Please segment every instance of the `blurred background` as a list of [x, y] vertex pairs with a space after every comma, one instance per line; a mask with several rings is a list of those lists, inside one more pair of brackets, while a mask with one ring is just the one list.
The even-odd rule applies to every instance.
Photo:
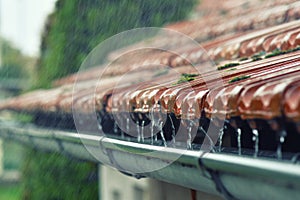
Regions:
[[[144, 1], [130, 0], [30, 0], [0, 0], [0, 100], [17, 95], [34, 89], [51, 87], [53, 81], [78, 70], [82, 62], [89, 52], [98, 44], [109, 37], [126, 30], [139, 27], [159, 27], [177, 21], [192, 17], [195, 6], [199, 4], [199, 0], [150, 0]], [[38, 151], [33, 147], [25, 147], [8, 140], [0, 141], [0, 199], [12, 200], [17, 199], [97, 199], [99, 194], [98, 169], [96, 164], [79, 161], [57, 154]], [[16, 114], [1, 112], [0, 121], [9, 119], [27, 122], [31, 121], [31, 116], [24, 114]], [[118, 200], [118, 193], [114, 195]], [[141, 192], [138, 187], [137, 194]]]

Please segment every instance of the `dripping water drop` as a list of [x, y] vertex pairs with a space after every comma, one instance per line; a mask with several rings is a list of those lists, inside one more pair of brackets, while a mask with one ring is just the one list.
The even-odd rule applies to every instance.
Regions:
[[219, 152], [223, 151], [222, 150], [222, 145], [224, 132], [224, 128], [222, 127], [219, 132]]
[[[164, 136], [163, 127], [163, 122], [161, 122], [160, 125], [160, 132], [164, 146], [167, 147], [167, 144]], [[157, 139], [157, 138], [156, 137], [156, 139]]]
[[171, 121], [172, 135], [172, 144], [175, 145], [176, 141], [176, 132], [174, 124], [172, 119], [170, 115], [169, 114], [170, 123]]
[[141, 139], [143, 143], [144, 141], [144, 131], [145, 121], [142, 121], [141, 128]]
[[238, 137], [237, 135], [238, 149], [238, 154], [241, 155], [242, 154], [241, 143], [241, 129], [239, 128], [237, 129]]
[[254, 129], [252, 131], [253, 135], [252, 140], [255, 142], [254, 147], [255, 150], [254, 157], [257, 157], [259, 149], [259, 134], [258, 130]]

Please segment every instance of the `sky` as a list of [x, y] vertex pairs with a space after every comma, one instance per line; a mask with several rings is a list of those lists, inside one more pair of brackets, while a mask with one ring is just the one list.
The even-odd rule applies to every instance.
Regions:
[[53, 11], [55, 2], [57, 0], [0, 0], [0, 35], [10, 41], [11, 41], [14, 46], [20, 49], [23, 54], [31, 56], [38, 56], [39, 52], [39, 48], [41, 35], [45, 21], [48, 15]]

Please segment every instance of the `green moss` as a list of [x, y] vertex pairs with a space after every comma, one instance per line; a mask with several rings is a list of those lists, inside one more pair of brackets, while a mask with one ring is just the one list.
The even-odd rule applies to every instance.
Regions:
[[252, 60], [252, 62], [264, 59], [261, 57], [253, 57]]
[[276, 49], [272, 51], [273, 52], [268, 54], [264, 57], [267, 58], [274, 57], [275, 56], [282, 55], [288, 53], [285, 51], [281, 51], [280, 49]]
[[229, 83], [233, 83], [238, 81], [250, 78], [251, 76], [242, 75], [242, 76], [235, 77], [230, 80]]
[[240, 61], [245, 61], [249, 59], [248, 57], [243, 57], [238, 60]]
[[189, 78], [196, 77], [200, 75], [198, 74], [191, 74], [183, 73], [181, 76]]
[[300, 50], [300, 46], [297, 47], [292, 49], [286, 50], [282, 50], [278, 49], [278, 48], [273, 51], [272, 52], [272, 53], [266, 55], [265, 58], [268, 58], [280, 55], [282, 55], [293, 52], [298, 51]]
[[267, 53], [265, 51], [261, 51], [253, 55], [252, 56], [251, 58], [256, 57], [260, 57], [265, 55]]
[[181, 75], [178, 81], [172, 85], [182, 84], [181, 83], [189, 82], [195, 80], [195, 77], [199, 76], [199, 74], [190, 74], [185, 73], [181, 74]]
[[240, 65], [240, 63], [229, 63], [227, 64], [226, 64], [217, 68], [218, 70], [222, 70], [230, 68], [236, 66]]
[[289, 52], [293, 52], [298, 51], [300, 50], [300, 46], [297, 46], [296, 48], [289, 50]]
[[267, 53], [265, 51], [261, 51], [261, 52], [255, 54], [251, 56], [252, 61], [255, 61], [262, 60], [262, 57]]
[[233, 71], [237, 69], [238, 68], [232, 68], [230, 69], [226, 70], [228, 71]]

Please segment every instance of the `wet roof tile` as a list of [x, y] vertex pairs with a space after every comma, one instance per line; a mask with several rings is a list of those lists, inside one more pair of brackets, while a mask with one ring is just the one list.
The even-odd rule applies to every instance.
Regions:
[[[299, 52], [290, 52], [267, 59], [261, 54], [261, 60], [254, 61], [250, 60], [241, 62], [237, 66], [224, 70], [219, 70], [215, 67], [206, 68], [202, 75], [206, 77], [205, 81], [200, 75], [190, 82], [178, 83], [178, 74], [187, 73], [196, 73], [190, 64], [197, 64], [205, 55], [202, 50], [202, 46], [207, 51], [210, 58], [216, 61], [225, 60], [230, 63], [232, 59], [239, 59], [245, 56], [250, 57], [263, 51], [269, 53], [275, 49], [289, 50], [300, 45], [300, 28], [299, 21], [292, 21], [300, 17], [300, 6], [298, 2], [286, 5], [277, 1], [273, 2], [269, 1], [241, 11], [233, 10], [227, 8], [237, 7], [245, 4], [239, 2], [229, 5], [229, 1], [225, 4], [229, 13], [225, 15], [215, 15], [211, 13], [201, 19], [196, 19], [166, 26], [183, 32], [199, 41], [205, 41], [201, 47], [195, 48], [178, 41], [178, 38], [157, 38], [155, 42], [162, 46], [169, 45], [174, 45], [180, 54], [176, 55], [165, 51], [155, 51], [151, 50], [130, 55], [113, 62], [110, 68], [105, 68], [105, 65], [80, 72], [55, 82], [56, 88], [48, 90], [35, 91], [15, 98], [1, 104], [0, 109], [9, 109], [18, 111], [41, 112], [72, 113], [72, 107], [83, 113], [86, 112], [99, 111], [103, 109], [107, 112], [147, 112], [159, 104], [162, 112], [173, 113], [178, 117], [185, 119], [198, 118], [205, 112], [206, 117], [212, 117], [212, 115], [224, 115], [228, 118], [238, 116], [246, 119], [258, 118], [269, 119], [284, 115], [292, 121], [299, 120], [299, 104], [296, 100], [299, 96]], [[156, 77], [154, 70], [160, 69], [161, 65], [166, 65], [177, 70], [177, 74], [171, 73]], [[128, 50], [141, 46], [142, 42], [115, 52], [109, 55], [112, 60]], [[121, 75], [130, 71], [133, 73], [125, 79], [125, 84], [120, 84], [114, 89]], [[214, 88], [208, 88], [207, 84], [217, 81], [217, 77], [222, 78], [223, 85], [219, 85]], [[145, 72], [150, 78], [142, 82], [137, 82], [135, 77], [144, 77]], [[136, 66], [142, 66], [142, 71], [132, 72]], [[279, 109], [284, 101], [284, 113]], [[73, 90], [73, 84], [77, 80], [75, 92]], [[239, 17], [234, 17], [239, 13], [246, 14]], [[240, 76], [248, 76], [246, 80]], [[159, 85], [154, 83], [160, 79]], [[208, 21], [212, 26], [207, 26]]]

